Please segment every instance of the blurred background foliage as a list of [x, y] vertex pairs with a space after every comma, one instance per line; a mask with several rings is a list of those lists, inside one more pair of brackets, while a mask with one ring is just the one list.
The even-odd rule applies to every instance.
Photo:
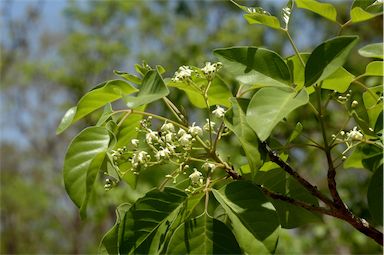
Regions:
[[[156, 175], [151, 173], [152, 178], [135, 190], [125, 186], [105, 193], [102, 182], [93, 201], [89, 218], [81, 222], [78, 211], [68, 198], [63, 187], [61, 169], [66, 147], [71, 139], [86, 123], [80, 123], [60, 136], [55, 136], [55, 129], [62, 114], [93, 86], [107, 79], [115, 78], [113, 70], [134, 72], [133, 65], [144, 60], [152, 66], [160, 64], [166, 68], [168, 76], [183, 64], [201, 66], [206, 62], [215, 60], [211, 52], [214, 48], [241, 45], [263, 46], [273, 50], [284, 56], [291, 56], [293, 52], [281, 33], [257, 26], [250, 26], [243, 20], [241, 11], [228, 1], [191, 1], [183, 0], [161, 1], [52, 1], [36, 0], [24, 1], [1, 0], [0, 77], [1, 88], [0, 103], [1, 146], [0, 150], [1, 174], [1, 247], [0, 252], [8, 254], [19, 253], [95, 253], [102, 236], [113, 224], [115, 207], [120, 203], [134, 200], [153, 184], [158, 182]], [[382, 248], [342, 222], [326, 217], [323, 223], [308, 225], [298, 229], [282, 231], [277, 252], [282, 254], [369, 253], [382, 253]], [[339, 28], [314, 14], [301, 10], [295, 10], [291, 25], [292, 34], [300, 50], [309, 50], [325, 39], [336, 35]], [[366, 190], [371, 173], [365, 170], [344, 170], [338, 174], [339, 189], [352, 211], [364, 217], [367, 213]], [[382, 16], [367, 22], [348, 27], [343, 33], [361, 35], [360, 45], [382, 41]], [[309, 153], [304, 156], [299, 156], [297, 165], [301, 171], [320, 187], [327, 184], [319, 182], [324, 176], [323, 161], [316, 160], [317, 153]], [[286, 1], [280, 0], [259, 1], [237, 1], [242, 4], [250, 6], [260, 6], [278, 16]], [[348, 70], [356, 74], [362, 73], [368, 61], [354, 53], [347, 64]], [[347, 21], [351, 1], [331, 1], [337, 6], [340, 20]], [[190, 111], [188, 102], [179, 91], [172, 91], [171, 99]], [[309, 129], [316, 124], [309, 118], [306, 124]], [[92, 115], [85, 122], [93, 124]], [[329, 118], [338, 121], [337, 113]], [[282, 135], [287, 131], [281, 128]]]

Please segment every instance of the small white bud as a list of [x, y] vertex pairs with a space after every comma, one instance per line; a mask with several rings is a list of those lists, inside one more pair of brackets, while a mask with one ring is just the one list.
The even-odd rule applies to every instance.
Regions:
[[351, 107], [354, 108], [358, 105], [358, 101], [355, 100], [351, 103]]
[[216, 106], [216, 108], [213, 112], [212, 110], [212, 114], [218, 118], [220, 118], [224, 117], [225, 113], [225, 112], [224, 108], [220, 107], [221, 106]]
[[138, 147], [139, 141], [138, 139], [132, 139], [131, 142], [135, 147]]
[[188, 132], [193, 136], [201, 135], [199, 136], [201, 136], [203, 131], [201, 127], [197, 126], [195, 126], [195, 121], [190, 128], [189, 126]]
[[197, 184], [201, 183], [202, 179], [202, 173], [200, 172], [195, 168], [194, 167], [194, 171], [193, 173], [189, 175], [189, 177], [191, 180], [192, 184]]

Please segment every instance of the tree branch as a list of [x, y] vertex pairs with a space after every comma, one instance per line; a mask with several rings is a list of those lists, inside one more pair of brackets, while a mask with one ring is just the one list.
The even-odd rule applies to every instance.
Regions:
[[262, 142], [261, 144], [263, 147], [267, 152], [272, 162], [276, 163], [278, 165], [295, 179], [305, 188], [313, 195], [322, 201], [326, 204], [332, 207], [333, 205], [333, 201], [331, 200], [319, 191], [316, 186], [314, 186], [302, 177], [285, 162], [274, 152], [271, 149], [266, 142]]

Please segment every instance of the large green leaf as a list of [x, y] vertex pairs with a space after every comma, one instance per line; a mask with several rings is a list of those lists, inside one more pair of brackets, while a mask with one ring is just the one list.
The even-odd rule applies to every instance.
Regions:
[[166, 187], [163, 192], [156, 189], [149, 192], [142, 198], [136, 201], [125, 214], [121, 222], [119, 230], [119, 239], [120, 241], [118, 245], [120, 254], [127, 254], [138, 253], [135, 251], [143, 250], [147, 250], [159, 226], [168, 220], [168, 216], [172, 215], [176, 210], [180, 210], [182, 204], [187, 198], [186, 193], [174, 188]]
[[168, 247], [167, 253], [171, 254], [240, 254], [241, 252], [240, 248], [231, 230], [222, 222], [211, 217], [204, 213], [203, 215], [186, 222], [178, 228], [172, 237]]
[[[273, 169], [265, 169], [268, 171], [262, 171], [263, 167], [256, 173], [255, 182], [275, 192], [310, 204], [317, 205], [318, 203], [317, 199], [313, 196], [294, 179], [281, 169], [278, 166]], [[314, 214], [300, 207], [295, 206], [280, 200], [271, 200], [279, 215], [280, 223], [283, 228], [295, 228], [305, 224], [322, 221], [318, 214]]]
[[250, 100], [246, 99], [241, 99], [231, 98], [232, 108], [228, 110], [225, 116], [225, 123], [228, 128], [233, 132], [239, 140], [243, 148], [248, 160], [252, 173], [260, 168], [262, 161], [261, 156], [258, 149], [258, 139], [254, 131], [250, 127], [246, 121], [245, 113]]
[[[225, 82], [221, 79], [219, 75], [216, 75], [212, 82], [210, 87], [208, 91], [209, 104], [210, 106], [215, 105], [220, 105], [228, 107], [230, 106], [229, 98], [233, 97], [229, 88]], [[166, 82], [168, 86], [175, 87], [179, 89], [184, 91], [187, 95], [191, 103], [195, 106], [201, 108], [206, 108], [206, 103], [205, 105], [204, 97], [201, 92], [197, 90], [197, 89], [186, 82], [182, 81], [174, 82], [169, 79]], [[197, 78], [194, 82], [200, 87], [206, 85], [207, 81], [205, 78]]]
[[85, 216], [87, 202], [97, 175], [104, 158], [109, 145], [110, 137], [108, 131], [102, 127], [88, 127], [81, 132], [73, 139], [68, 148], [64, 161], [63, 175], [65, 187], [68, 194], [72, 200], [80, 209], [82, 216]]
[[358, 50], [358, 53], [362, 56], [372, 58], [378, 58], [382, 59], [384, 58], [383, 47], [384, 47], [383, 43], [373, 43], [375, 44], [370, 44], [363, 47]]
[[358, 36], [340, 36], [326, 41], [314, 49], [309, 58], [306, 64], [305, 71], [305, 86], [309, 86], [323, 80], [332, 74], [345, 63], [349, 53], [354, 46], [358, 40]]
[[373, 18], [379, 15], [382, 15], [383, 9], [383, 4], [378, 1], [374, 0], [355, 0], [352, 5], [351, 7], [350, 14], [352, 23], [356, 23], [368, 20]]
[[329, 20], [334, 21], [332, 22], [337, 22], [336, 17], [337, 19], [337, 12], [335, 8], [332, 4], [328, 3], [323, 3], [313, 0], [297, 0], [293, 1], [295, 2], [298, 8], [306, 9], [318, 14], [324, 17]]
[[277, 234], [279, 227], [279, 219], [274, 207], [267, 199], [257, 186], [245, 181], [236, 181], [228, 184], [219, 190], [213, 190], [214, 196], [224, 209], [232, 223], [233, 230], [241, 248], [248, 254], [255, 254], [266, 253], [275, 249], [277, 238]]
[[368, 187], [368, 191], [367, 195], [368, 199], [368, 205], [370, 213], [376, 223], [377, 222], [379, 225], [383, 225], [383, 165], [380, 165], [374, 173], [371, 179], [370, 183]]
[[99, 250], [99, 254], [118, 254], [119, 252], [119, 248], [118, 244], [120, 243], [119, 228], [121, 224], [122, 219], [125, 214], [129, 209], [131, 205], [129, 204], [123, 204], [118, 206], [116, 210], [116, 221], [113, 227], [105, 234], [100, 243]]
[[223, 69], [235, 78], [242, 83], [250, 86], [259, 87], [271, 86], [278, 87], [286, 87], [291, 85], [291, 75], [287, 65], [281, 57], [276, 53], [266, 49], [254, 47], [233, 47], [229, 48], [215, 49], [214, 53], [223, 64]]
[[81, 98], [76, 106], [71, 108], [66, 112], [57, 129], [56, 132], [58, 134], [62, 132], [66, 129], [72, 124], [85, 116], [99, 108], [124, 96], [132, 93], [136, 91], [136, 89], [126, 82], [122, 80], [111, 80], [101, 84], [97, 86], [86, 94]]
[[149, 70], [145, 75], [141, 84], [140, 89], [137, 95], [133, 96], [126, 96], [123, 98], [129, 108], [136, 108], [143, 105], [148, 104], [159, 99], [168, 95], [169, 91], [159, 73], [155, 70]]
[[384, 68], [383, 61], [374, 61], [372, 62], [371, 62], [367, 65], [366, 70], [364, 74], [364, 76], [384, 76], [383, 69], [384, 71]]
[[259, 90], [252, 98], [247, 110], [246, 119], [251, 128], [255, 131], [261, 141], [265, 141], [270, 135], [273, 129], [282, 119], [286, 117], [294, 110], [299, 107], [308, 103], [309, 98], [305, 89], [297, 93], [288, 88], [287, 89], [283, 89], [271, 87], [267, 87]]

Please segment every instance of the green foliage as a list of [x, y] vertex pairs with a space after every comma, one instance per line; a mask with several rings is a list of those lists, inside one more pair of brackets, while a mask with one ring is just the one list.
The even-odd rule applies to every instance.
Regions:
[[[123, 72], [114, 72], [124, 79], [137, 85], [137, 89], [125, 81], [115, 80], [103, 83], [83, 96], [77, 105], [66, 113], [58, 129], [60, 133], [73, 123], [104, 105], [104, 110], [95, 126], [87, 128], [76, 136], [69, 146], [64, 163], [64, 181], [68, 193], [84, 217], [90, 194], [96, 189], [95, 182], [99, 172], [108, 176], [104, 186], [107, 191], [127, 186], [132, 190], [142, 188], [148, 190], [129, 206], [118, 207], [116, 223], [104, 237], [100, 247], [100, 253], [119, 254], [254, 254], [275, 253], [280, 228], [293, 228], [322, 221], [322, 214], [336, 217], [343, 220], [379, 243], [377, 232], [366, 225], [345, 206], [338, 193], [335, 177], [336, 169], [344, 163], [344, 167], [364, 167], [374, 173], [367, 194], [371, 219], [382, 225], [378, 218], [382, 213], [382, 204], [374, 194], [382, 191], [382, 128], [377, 124], [382, 114], [382, 85], [369, 87], [359, 80], [367, 76], [381, 76], [382, 62], [376, 61], [369, 63], [364, 74], [356, 76], [343, 67], [358, 40], [358, 36], [340, 36], [324, 41], [310, 53], [299, 52], [289, 33], [288, 25], [292, 12], [293, 3], [289, 2], [282, 12], [285, 28], [281, 29], [279, 20], [260, 7], [247, 7], [235, 4], [247, 13], [244, 17], [251, 24], [262, 24], [276, 29], [286, 35], [296, 54], [285, 59], [272, 50], [251, 46], [220, 48], [213, 51], [220, 62], [206, 62], [203, 68], [183, 65], [170, 77], [160, 65], [153, 69], [146, 64], [134, 66], [139, 76]], [[325, 155], [327, 194], [300, 175], [299, 166], [294, 163], [295, 153], [292, 149], [304, 148], [304, 152], [314, 149]], [[306, 9], [335, 22], [337, 14], [333, 5], [318, 2], [295, 0], [297, 7]], [[168, 98], [173, 92], [185, 94], [196, 109], [191, 114]], [[326, 115], [335, 108], [348, 118], [345, 123], [329, 123]], [[146, 106], [156, 102], [168, 108], [170, 114], [164, 116]], [[377, 55], [377, 46], [360, 50], [361, 55], [371, 57]], [[116, 110], [112, 102], [122, 99], [127, 108]], [[358, 8], [366, 10], [370, 8], [355, 0], [352, 11]], [[156, 179], [146, 188], [139, 180], [152, 178]], [[315, 126], [308, 132], [306, 117], [313, 119]], [[351, 118], [356, 126], [348, 131]], [[328, 134], [328, 127], [333, 131], [334, 135]], [[360, 93], [355, 84], [365, 91]], [[202, 124], [200, 116], [207, 119]], [[232, 148], [241, 148], [238, 152]]]

